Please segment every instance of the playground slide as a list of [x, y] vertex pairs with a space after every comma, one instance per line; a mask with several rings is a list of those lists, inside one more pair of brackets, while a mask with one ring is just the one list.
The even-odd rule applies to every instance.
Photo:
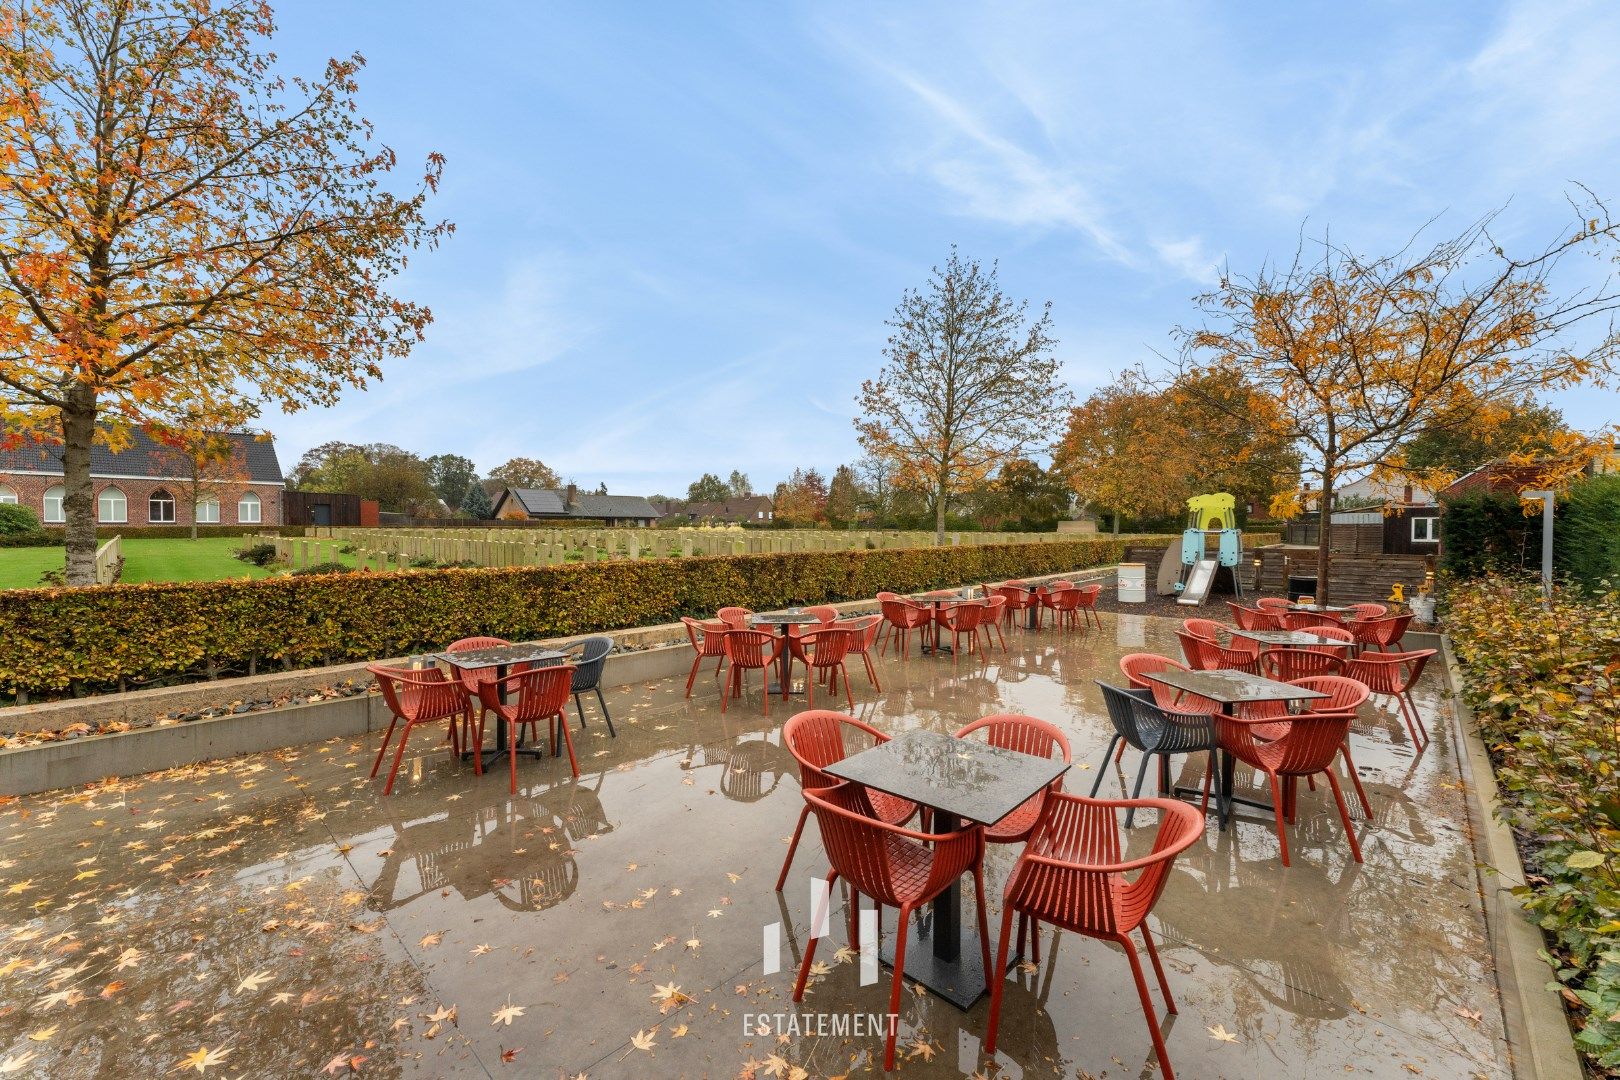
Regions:
[[1177, 604], [1194, 605], [1201, 605], [1207, 597], [1216, 575], [1218, 563], [1217, 559], [1201, 559], [1193, 566], [1185, 588], [1177, 600]]

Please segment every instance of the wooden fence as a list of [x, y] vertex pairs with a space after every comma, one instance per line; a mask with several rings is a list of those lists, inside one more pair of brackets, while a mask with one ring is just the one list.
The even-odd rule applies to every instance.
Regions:
[[94, 565], [96, 583], [104, 585], [114, 584], [119, 580], [124, 560], [122, 553], [120, 536], [115, 535], [99, 546], [95, 555]]

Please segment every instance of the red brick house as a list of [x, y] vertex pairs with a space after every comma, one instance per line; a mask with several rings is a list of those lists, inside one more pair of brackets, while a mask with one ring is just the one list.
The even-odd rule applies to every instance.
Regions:
[[[245, 433], [228, 433], [233, 449], [228, 460], [208, 467], [200, 479], [195, 475], [186, 456], [136, 430], [128, 447], [116, 453], [98, 442], [91, 450], [91, 476], [96, 498], [98, 525], [191, 526], [195, 493], [197, 524], [280, 526], [284, 481], [272, 440]], [[47, 445], [0, 451], [0, 502], [27, 505], [47, 526], [64, 523], [61, 447]]]

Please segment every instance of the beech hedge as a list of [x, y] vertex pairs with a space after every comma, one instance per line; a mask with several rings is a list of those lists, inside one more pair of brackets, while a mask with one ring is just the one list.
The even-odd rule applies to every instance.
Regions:
[[305, 667], [434, 651], [462, 636], [487, 635], [527, 640], [670, 622], [683, 615], [708, 616], [724, 605], [758, 608], [870, 598], [879, 590], [906, 591], [1067, 571], [1118, 562], [1127, 544], [1168, 543], [1171, 536], [1091, 536], [1068, 541], [1009, 545], [815, 552], [575, 563], [535, 567], [337, 574], [263, 579], [0, 591], [0, 689], [37, 695], [89, 691], [202, 673], [242, 672], [266, 666]]

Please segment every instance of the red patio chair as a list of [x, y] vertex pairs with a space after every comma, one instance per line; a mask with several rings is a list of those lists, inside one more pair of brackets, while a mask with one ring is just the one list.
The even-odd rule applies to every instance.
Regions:
[[910, 631], [928, 627], [932, 622], [932, 611], [901, 599], [881, 601], [882, 615], [889, 629], [887, 638], [880, 650], [880, 655], [886, 652], [887, 646], [898, 638], [900, 651], [903, 656], [909, 656]]
[[[828, 710], [811, 710], [798, 713], [788, 719], [782, 730], [782, 742], [798, 763], [802, 790], [815, 790], [828, 788], [843, 782], [822, 770], [848, 756], [846, 733], [852, 730], [862, 733], [872, 746], [887, 742], [891, 737], [853, 717]], [[868, 788], [867, 798], [874, 815], [881, 821], [893, 825], [904, 825], [917, 811], [916, 803]], [[782, 889], [811, 809], [807, 802], [801, 810], [776, 886], [779, 893]]]
[[1080, 611], [1082, 600], [1079, 589], [1071, 587], [1046, 593], [1041, 595], [1042, 615], [1046, 611], [1051, 611], [1055, 625], [1062, 629], [1078, 628], [1080, 624]]
[[1352, 622], [1349, 627], [1364, 652], [1369, 648], [1379, 651], [1399, 650], [1400, 642], [1413, 616], [1410, 612], [1386, 617]]
[[[572, 774], [577, 777], [579, 772], [565, 715], [566, 706], [572, 695], [572, 678], [576, 667], [571, 664], [558, 664], [509, 675], [503, 679], [482, 683], [479, 688], [480, 698], [487, 711], [495, 713], [506, 720], [511, 794], [517, 794], [516, 779], [517, 744], [520, 726], [528, 724], [533, 738], [538, 738], [537, 724], [543, 720], [549, 722], [552, 753], [557, 754], [559, 732], [566, 747]], [[483, 721], [480, 717], [475, 746], [483, 746]], [[511, 701], [502, 703], [501, 694], [504, 689]]]
[[744, 672], [757, 669], [761, 674], [762, 707], [764, 715], [769, 716], [769, 672], [780, 660], [782, 651], [788, 639], [764, 631], [752, 630], [731, 630], [721, 635], [725, 656], [731, 665], [726, 690], [722, 697], [722, 714], [726, 711], [730, 698], [741, 696], [744, 688]]
[[886, 624], [880, 615], [869, 615], [833, 623], [831, 628], [850, 630], [852, 635], [849, 653], [860, 655], [863, 659], [869, 680], [874, 689], [881, 691], [881, 685], [878, 679], [871, 656], [871, 649], [879, 632]]
[[1229, 652], [1247, 657], [1250, 664], [1257, 663], [1260, 646], [1257, 641], [1239, 636], [1233, 633], [1233, 628], [1206, 618], [1191, 618], [1183, 620], [1183, 628], [1186, 632], [1218, 646], [1223, 633], [1228, 636], [1228, 643], [1224, 648]]
[[[838, 619], [839, 614], [835, 606], [828, 605], [818, 605], [805, 608], [805, 613], [815, 617], [819, 622], [809, 629], [818, 629], [833, 625]], [[797, 637], [808, 631], [806, 627], [789, 624], [787, 628], [789, 637]]]
[[1329, 652], [1292, 648], [1275, 648], [1262, 653], [1260, 659], [1260, 674], [1275, 681], [1290, 682], [1303, 678], [1327, 675], [1340, 675], [1343, 671], [1344, 659]]
[[[904, 599], [899, 594], [888, 591], [878, 591], [875, 598], [879, 605], [879, 615], [881, 619], [881, 605], [886, 601]], [[881, 623], [877, 637], [877, 643], [881, 652], [885, 640], [891, 632], [891, 628], [886, 620]]]
[[1007, 596], [998, 592], [992, 592], [986, 602], [978, 630], [984, 635], [985, 650], [988, 654], [992, 630], [1003, 652], [1007, 651], [1000, 624], [1007, 602]]
[[1352, 610], [1349, 614], [1350, 619], [1356, 621], [1363, 621], [1385, 617], [1388, 613], [1388, 607], [1381, 603], [1369, 603], [1357, 603], [1350, 605]]
[[[410, 732], [415, 727], [440, 721], [447, 721], [452, 752], [459, 755], [461, 740], [457, 730], [459, 720], [464, 724], [471, 709], [464, 685], [435, 666], [422, 669], [398, 668], [375, 664], [366, 667], [375, 678], [392, 717], [369, 776], [375, 778], [396, 726], [400, 721], [404, 721], [394, 762], [385, 785], [384, 796], [389, 795], [402, 760]], [[475, 772], [481, 772], [480, 758], [475, 754]]]
[[962, 636], [967, 635], [970, 653], [976, 651], [978, 630], [987, 610], [986, 606], [978, 603], [941, 605], [938, 616], [936, 634], [936, 645], [941, 634], [947, 631], [952, 635], [953, 658], [959, 656]]
[[1262, 741], [1253, 730], [1256, 723], [1267, 723], [1268, 727], [1282, 726], [1274, 723], [1218, 714], [1215, 719], [1221, 747], [1238, 759], [1266, 774], [1274, 802], [1275, 826], [1280, 845], [1282, 865], [1290, 865], [1285, 823], [1294, 821], [1297, 778], [1323, 774], [1328, 778], [1356, 863], [1363, 859], [1338, 778], [1332, 766], [1348, 736], [1354, 713], [1304, 713], [1290, 715], [1285, 728], [1274, 740]]
[[[988, 933], [982, 871], [984, 844], [981, 828], [974, 826], [943, 834], [914, 831], [885, 823], [869, 815], [866, 792], [853, 784], [841, 784], [803, 794], [817, 818], [831, 870], [828, 876], [829, 889], [842, 876], [850, 887], [851, 945], [858, 945], [858, 896], [864, 893], [878, 905], [898, 907], [899, 912], [884, 1064], [885, 1072], [894, 1067], [908, 925], [913, 911], [946, 891], [964, 872], [973, 874], [979, 920], [981, 954], [986, 971], [990, 971]], [[802, 1001], [805, 985], [814, 960], [817, 938], [812, 936], [806, 946], [793, 996], [795, 1002]]]
[[[1059, 753], [1066, 764], [1072, 762], [1071, 746], [1063, 733], [1051, 724], [1030, 716], [1015, 714], [996, 714], [973, 722], [956, 731], [955, 738], [962, 739], [982, 730], [989, 744], [998, 748], [1048, 759]], [[1005, 817], [984, 829], [985, 841], [995, 843], [1021, 843], [1027, 840], [1041, 814], [1048, 791], [1061, 790], [1061, 775]]]
[[1183, 629], [1190, 634], [1200, 637], [1212, 642], [1218, 642], [1222, 631], [1228, 629], [1214, 620], [1206, 618], [1188, 618], [1183, 620]]
[[1329, 613], [1304, 611], [1287, 611], [1282, 614], [1283, 629], [1291, 631], [1308, 631], [1324, 627], [1343, 627], [1343, 622], [1337, 615]]
[[[479, 701], [479, 687], [481, 683], [495, 679], [497, 675], [497, 667], [470, 669], [454, 668], [455, 674], [467, 692], [469, 708], [463, 724], [462, 743], [466, 744], [471, 737], [474, 720], [471, 704]], [[478, 636], [459, 639], [446, 646], [445, 653], [451, 653], [509, 646], [513, 643], [498, 637]], [[515, 673], [529, 669], [532, 665], [526, 662], [509, 666], [508, 673]], [[483, 712], [481, 702], [478, 709]]]
[[1021, 586], [1025, 583], [1019, 581], [1010, 581], [997, 590], [1006, 601], [1002, 611], [1002, 618], [1010, 626], [1016, 622], [1019, 615], [1027, 613], [1032, 606], [1038, 606], [1038, 595], [1013, 586]]
[[705, 622], [682, 616], [681, 621], [686, 629], [695, 654], [687, 682], [685, 696], [690, 698], [694, 681], [700, 666], [705, 659], [713, 657], [717, 660], [714, 674], [718, 675], [725, 660], [725, 636], [728, 631], [728, 624], [719, 620]]
[[1225, 601], [1233, 615], [1235, 624], [1242, 630], [1272, 630], [1281, 628], [1281, 620], [1276, 613], [1257, 608], [1250, 608], [1233, 601]]
[[1308, 631], [1320, 637], [1330, 638], [1336, 641], [1342, 641], [1344, 645], [1313, 645], [1305, 647], [1306, 651], [1325, 653], [1343, 658], [1347, 657], [1354, 640], [1353, 632], [1342, 626], [1320, 626]]
[[[839, 685], [838, 678], [842, 674], [848, 707], [853, 709], [853, 698], [844, 662], [854, 636], [853, 631], [823, 627], [786, 640], [790, 651], [789, 672], [791, 676], [792, 661], [796, 660], [806, 666], [806, 686], [807, 704], [813, 707], [814, 685], [818, 678], [826, 677], [830, 691], [834, 696]], [[784, 700], [788, 697], [789, 685], [783, 684], [782, 693]]]
[[1132, 689], [1152, 689], [1153, 684], [1141, 677], [1144, 674], [1169, 670], [1188, 670], [1185, 665], [1170, 658], [1158, 654], [1142, 653], [1132, 653], [1121, 657], [1119, 661], [1120, 670], [1126, 677]]
[[1396, 700], [1416, 748], [1421, 752], [1429, 744], [1429, 737], [1411, 694], [1411, 689], [1420, 676], [1428, 660], [1436, 654], [1436, 650], [1427, 649], [1407, 652], [1365, 652], [1345, 664], [1344, 675], [1364, 684], [1372, 694], [1391, 696]]
[[[1042, 920], [1069, 931], [1120, 944], [1129, 962], [1154, 1049], [1165, 1080], [1175, 1079], [1131, 932], [1140, 930], [1168, 1012], [1177, 1012], [1154, 942], [1143, 924], [1163, 890], [1174, 858], [1203, 835], [1204, 817], [1182, 802], [1164, 799], [1097, 800], [1055, 791], [1048, 798], [1048, 809], [1012, 871], [1004, 892], [1003, 917], [994, 973], [1005, 971], [1015, 912], [1019, 917], [1020, 954], [1026, 921], [1031, 921], [1032, 943]], [[1127, 860], [1116, 815], [1117, 809], [1151, 808], [1159, 811], [1159, 824], [1150, 854]], [[984, 1053], [994, 1055], [1005, 979], [990, 975], [992, 1000]]]
[[[1314, 699], [1305, 703], [1309, 712], [1355, 714], [1370, 695], [1366, 685], [1347, 677], [1330, 675], [1304, 678], [1295, 681], [1296, 685], [1327, 694], [1326, 698]], [[1373, 816], [1370, 802], [1361, 781], [1351, 753], [1348, 732], [1341, 748], [1341, 755], [1365, 816], [1370, 820]], [[1313, 789], [1315, 783], [1307, 778]]]
[[1255, 601], [1255, 606], [1261, 610], [1282, 613], [1288, 611], [1291, 602], [1285, 598], [1261, 597]]
[[1079, 595], [1078, 608], [1082, 621], [1094, 625], [1096, 629], [1101, 629], [1100, 616], [1095, 607], [1103, 588], [1098, 582], [1077, 587], [1076, 591]]
[[1257, 668], [1257, 654], [1240, 648], [1226, 648], [1206, 639], [1192, 635], [1183, 630], [1175, 633], [1181, 642], [1189, 667], [1194, 670], [1213, 670], [1228, 669], [1254, 673]]
[[731, 629], [750, 629], [748, 618], [755, 614], [751, 609], [735, 606], [721, 607], [716, 614], [716, 618]]

